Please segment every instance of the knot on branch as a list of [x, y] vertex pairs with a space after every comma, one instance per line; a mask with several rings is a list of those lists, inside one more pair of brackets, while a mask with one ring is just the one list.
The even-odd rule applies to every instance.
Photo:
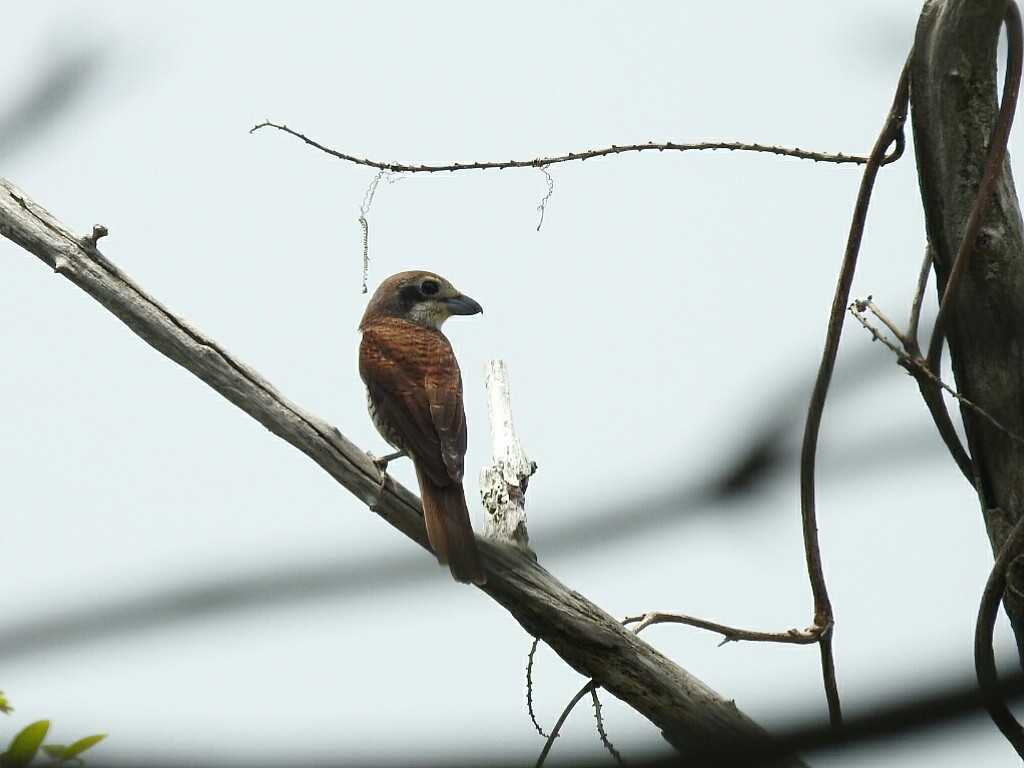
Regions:
[[87, 250], [92, 251], [96, 249], [98, 240], [110, 234], [105, 226], [99, 224], [93, 225], [92, 233], [83, 237], [82, 240], [82, 244]]

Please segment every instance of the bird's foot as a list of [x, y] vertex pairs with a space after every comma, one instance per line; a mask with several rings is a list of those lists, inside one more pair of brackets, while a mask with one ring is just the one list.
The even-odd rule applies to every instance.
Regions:
[[403, 450], [382, 456], [381, 458], [374, 457], [372, 453], [368, 454], [374, 464], [382, 474], [386, 473], [388, 465], [393, 460], [407, 456], [407, 453]]
[[375, 457], [372, 453], [367, 452], [367, 454], [376, 468], [380, 471], [380, 476], [378, 486], [378, 498], [383, 494], [387, 479], [387, 468], [390, 462], [396, 459], [408, 455], [403, 451], [398, 451], [379, 458]]

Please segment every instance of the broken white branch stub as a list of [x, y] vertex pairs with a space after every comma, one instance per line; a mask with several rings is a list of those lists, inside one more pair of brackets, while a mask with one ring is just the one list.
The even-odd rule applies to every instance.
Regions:
[[483, 534], [486, 538], [515, 546], [530, 553], [525, 506], [525, 495], [530, 477], [535, 473], [538, 466], [527, 457], [516, 435], [512, 415], [510, 386], [507, 368], [502, 360], [491, 360], [486, 367], [486, 384], [488, 399], [492, 463], [481, 470], [480, 481], [482, 502], [487, 514]]

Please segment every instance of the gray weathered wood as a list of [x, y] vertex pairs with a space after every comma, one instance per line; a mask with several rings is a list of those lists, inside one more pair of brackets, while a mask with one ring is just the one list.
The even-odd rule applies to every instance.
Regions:
[[[997, 108], [997, 45], [1007, 0], [929, 0], [920, 15], [912, 61], [911, 111], [918, 169], [928, 235], [940, 289], [946, 284], [980, 181]], [[957, 389], [1017, 435], [1024, 435], [1024, 229], [1007, 156], [946, 326]], [[978, 475], [978, 491], [992, 548], [997, 553], [1024, 508], [1024, 447], [965, 407], [962, 411], [970, 450]], [[1007, 590], [1006, 606], [1024, 659], [1024, 583]]]
[[[95, 244], [73, 233], [7, 181], [0, 179], [0, 233], [30, 252], [105, 306], [146, 342], [188, 370], [284, 440], [302, 451], [389, 523], [425, 549], [427, 542], [418, 497], [388, 477], [382, 494], [378, 491], [380, 476], [369, 457], [333, 427], [285, 398], [257, 373], [227, 353], [223, 348], [162, 306], [96, 250]], [[596, 679], [602, 686], [650, 719], [680, 751], [698, 751], [712, 744], [772, 744], [769, 736], [728, 701], [635, 635], [593, 603], [567, 587], [518, 549], [477, 539], [489, 580], [483, 590], [507, 609], [530, 634], [542, 638], [560, 657], [582, 674]], [[798, 759], [790, 757], [777, 765], [803, 765]]]

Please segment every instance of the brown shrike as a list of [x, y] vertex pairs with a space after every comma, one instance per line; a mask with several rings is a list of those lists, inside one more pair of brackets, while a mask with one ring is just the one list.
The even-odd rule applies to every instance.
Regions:
[[472, 529], [462, 482], [467, 435], [460, 370], [450, 343], [440, 329], [445, 320], [452, 315], [471, 315], [483, 312], [480, 304], [459, 292], [446, 279], [427, 271], [406, 271], [385, 279], [371, 298], [359, 327], [362, 334], [358, 369], [367, 389], [369, 413], [379, 433], [399, 452], [377, 462], [384, 469], [388, 460], [404, 454], [412, 458], [418, 482], [429, 542], [441, 564], [448, 564], [456, 581], [482, 584], [486, 581]]

